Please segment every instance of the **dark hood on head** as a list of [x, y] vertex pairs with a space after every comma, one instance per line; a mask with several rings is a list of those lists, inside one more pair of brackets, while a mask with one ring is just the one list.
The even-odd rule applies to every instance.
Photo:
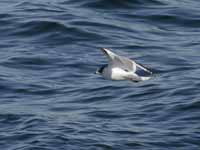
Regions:
[[102, 74], [105, 67], [107, 67], [107, 65], [104, 65], [100, 67], [97, 71], [98, 73]]

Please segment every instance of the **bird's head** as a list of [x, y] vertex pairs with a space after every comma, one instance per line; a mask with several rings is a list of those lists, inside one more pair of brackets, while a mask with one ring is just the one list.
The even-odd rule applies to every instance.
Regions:
[[108, 66], [106, 65], [104, 65], [102, 66], [96, 70], [96, 74], [102, 74], [104, 69], [106, 69], [104, 68]]

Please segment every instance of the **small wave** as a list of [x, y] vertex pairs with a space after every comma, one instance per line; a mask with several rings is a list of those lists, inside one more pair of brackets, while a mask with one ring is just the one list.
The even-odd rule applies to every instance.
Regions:
[[66, 30], [66, 29], [65, 25], [62, 24], [58, 22], [52, 21], [44, 21], [37, 20], [33, 21], [30, 21], [22, 23], [19, 25], [18, 30], [12, 33], [15, 35], [27, 36], [31, 36], [38, 35], [50, 32], [56, 32]]
[[52, 67], [53, 63], [54, 61], [55, 63], [55, 59], [51, 58], [38, 56], [37, 58], [36, 56], [30, 57], [24, 57], [20, 56], [22, 57], [12, 57], [5, 61], [1, 62], [1, 65], [7, 67], [11, 68], [15, 68], [16, 70], [16, 68], [20, 69], [24, 68], [29, 69], [48, 69]]
[[39, 12], [42, 13], [40, 12], [45, 13], [60, 13], [65, 11], [59, 7], [55, 5], [51, 5], [48, 3], [41, 3], [26, 1], [21, 1], [23, 2], [18, 2], [15, 6], [17, 12], [21, 11], [24, 12], [24, 11], [28, 12], [37, 13]]
[[8, 13], [1, 13], [0, 16], [1, 21], [2, 20], [6, 20], [12, 17], [12, 15]]
[[110, 132], [121, 135], [125, 134], [126, 135], [136, 135], [142, 133], [138, 131], [126, 130], [120, 129], [122, 130], [111, 130]]
[[112, 119], [117, 119], [122, 118], [125, 116], [122, 114], [120, 114], [116, 112], [109, 110], [93, 110], [95, 111], [86, 112], [85, 114], [91, 117], [97, 118]]
[[198, 101], [193, 100], [195, 101], [188, 102], [190, 103], [178, 104], [174, 107], [173, 106], [173, 110], [177, 111], [178, 112], [193, 111], [197, 110], [195, 111], [199, 110], [200, 106], [200, 101], [196, 100]]
[[96, 143], [98, 144], [94, 144], [92, 145], [100, 149], [111, 149], [109, 150], [113, 149], [113, 146], [108, 144], [100, 143]]
[[149, 15], [149, 14], [145, 16], [142, 17], [145, 18], [152, 22], [155, 22], [166, 25], [171, 25], [169, 26], [173, 25], [185, 27], [196, 28], [200, 26], [200, 19], [194, 18], [188, 18], [182, 15], [178, 15], [171, 13], [173, 14], [165, 14], [165, 12], [159, 12], [162, 14], [155, 14]]
[[78, 42], [82, 41], [104, 39], [105, 37], [95, 32], [87, 30], [88, 29], [72, 26], [63, 24], [59, 22], [55, 21], [46, 21], [38, 20], [34, 20], [32, 21], [24, 22], [19, 24], [17, 28], [17, 30], [12, 30], [11, 35], [16, 36], [21, 36], [19, 37], [24, 38], [37, 39], [34, 41], [41, 43], [41, 41], [44, 45], [44, 43], [53, 44], [53, 45], [58, 44], [60, 45], [68, 43], [72, 44], [72, 42]]
[[8, 124], [6, 123], [10, 124], [11, 122], [17, 124], [15, 123], [19, 123], [25, 119], [25, 118], [33, 116], [31, 115], [25, 115], [11, 114], [2, 114], [1, 112], [0, 117], [1, 123]]
[[80, 3], [81, 7], [85, 7], [85, 8], [89, 7], [90, 8], [105, 9], [109, 8], [110, 9], [117, 9], [115, 8], [119, 9], [124, 8], [122, 9], [132, 8], [136, 6], [140, 6], [157, 5], [164, 5], [164, 3], [160, 1], [156, 0], [133, 0], [135, 1], [127, 0], [108, 0], [110, 1], [104, 0], [94, 0], [93, 2], [89, 2], [85, 1], [84, 3]]

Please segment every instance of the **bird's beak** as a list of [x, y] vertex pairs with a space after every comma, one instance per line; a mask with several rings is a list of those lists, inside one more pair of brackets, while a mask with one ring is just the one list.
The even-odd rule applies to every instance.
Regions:
[[99, 71], [99, 69], [97, 69], [95, 73], [96, 74], [100, 74]]

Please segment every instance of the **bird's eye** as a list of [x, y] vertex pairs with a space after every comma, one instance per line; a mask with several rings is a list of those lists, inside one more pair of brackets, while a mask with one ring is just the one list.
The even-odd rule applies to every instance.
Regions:
[[126, 72], [129, 72], [127, 71], [129, 70], [125, 69]]

